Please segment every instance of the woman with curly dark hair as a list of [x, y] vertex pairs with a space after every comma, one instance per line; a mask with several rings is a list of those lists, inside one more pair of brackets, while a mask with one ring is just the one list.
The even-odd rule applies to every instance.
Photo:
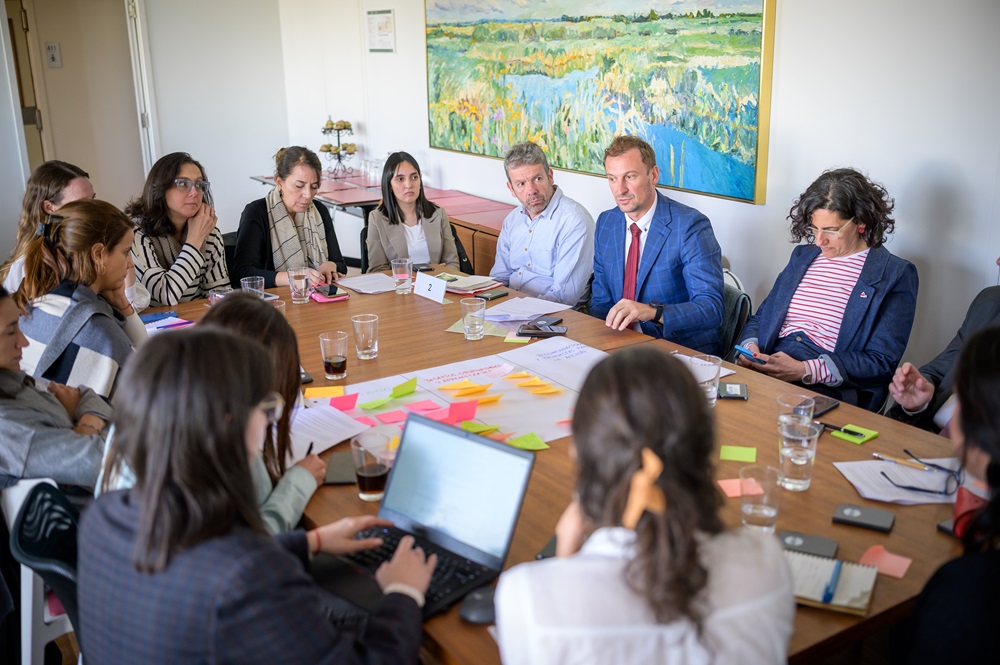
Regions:
[[715, 483], [713, 419], [706, 401], [689, 370], [661, 350], [639, 346], [614, 354], [594, 367], [584, 384], [571, 422], [578, 475], [575, 497], [557, 524], [557, 558], [515, 566], [501, 577], [496, 600], [499, 643], [504, 664], [515, 665], [530, 663], [615, 663], [652, 665], [671, 663], [785, 663], [794, 614], [791, 578], [778, 544], [774, 537], [744, 530], [725, 530], [718, 514], [723, 500]]
[[996, 602], [1000, 589], [1000, 328], [994, 327], [977, 332], [964, 345], [958, 362], [954, 384], [957, 406], [951, 428], [951, 437], [965, 472], [989, 485], [989, 500], [966, 521], [963, 535], [964, 555], [945, 564], [932, 576], [919, 597], [909, 621], [902, 625], [893, 653], [900, 663], [994, 663], [1000, 650], [1000, 640], [996, 628], [1000, 619], [1000, 605]]
[[895, 227], [891, 214], [895, 203], [885, 188], [852, 168], [828, 170], [806, 189], [789, 211], [792, 242], [807, 242], [796, 247], [788, 264], [778, 276], [770, 293], [744, 327], [741, 344], [756, 354], [758, 363], [742, 357], [739, 363], [777, 378], [806, 386], [815, 391], [872, 410], [879, 410], [887, 396], [886, 388], [908, 342], [914, 316], [918, 284], [917, 270], [911, 263], [890, 253], [883, 245]]

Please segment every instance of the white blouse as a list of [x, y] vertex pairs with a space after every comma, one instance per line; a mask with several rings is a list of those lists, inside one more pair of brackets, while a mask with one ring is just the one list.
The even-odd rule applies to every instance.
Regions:
[[405, 224], [402, 225], [406, 235], [407, 248], [409, 257], [412, 263], [431, 263], [429, 249], [423, 227], [423, 224], [419, 223], [411, 227]]
[[498, 640], [504, 665], [606, 663], [648, 665], [684, 663], [722, 665], [740, 663], [757, 665], [786, 663], [789, 640], [793, 630], [794, 608], [792, 578], [775, 536], [732, 530], [702, 541], [702, 559], [710, 575], [702, 596], [706, 604], [701, 641], [693, 624], [684, 619], [665, 624], [657, 623], [643, 598], [630, 591], [623, 578], [623, 569], [630, 557], [635, 533], [620, 527], [597, 530], [575, 556], [521, 564], [501, 575], [496, 597]]

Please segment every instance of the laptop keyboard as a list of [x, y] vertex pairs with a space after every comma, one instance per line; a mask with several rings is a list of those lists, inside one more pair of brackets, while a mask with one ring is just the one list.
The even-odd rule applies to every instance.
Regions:
[[[439, 557], [428, 589], [425, 595], [428, 607], [453, 594], [460, 589], [469, 587], [470, 582], [487, 577], [492, 571], [487, 567], [438, 547], [426, 541], [420, 540], [418, 544], [428, 556], [433, 553]], [[363, 569], [373, 574], [383, 562], [390, 560], [405, 533], [395, 529], [376, 528], [360, 532], [357, 539], [372, 538], [382, 538], [383, 544], [377, 548], [348, 554], [347, 558]]]

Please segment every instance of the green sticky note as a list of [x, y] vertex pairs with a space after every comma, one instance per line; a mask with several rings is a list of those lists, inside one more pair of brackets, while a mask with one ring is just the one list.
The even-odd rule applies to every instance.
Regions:
[[720, 453], [720, 459], [726, 461], [734, 461], [752, 463], [756, 462], [756, 457], [757, 449], [753, 447], [744, 447], [740, 446], [722, 445]]
[[500, 426], [483, 424], [472, 421], [464, 421], [461, 426], [463, 430], [478, 434], [488, 434], [499, 429]]
[[525, 450], [542, 450], [550, 448], [536, 433], [528, 433], [506, 441], [507, 444]]
[[362, 409], [367, 410], [373, 410], [385, 405], [393, 398], [388, 397], [370, 401], [362, 404], [358, 404], [357, 406]]
[[846, 441], [860, 445], [878, 437], [877, 431], [850, 424], [842, 427], [845, 430], [857, 432], [864, 436], [854, 436], [845, 432], [835, 431], [831, 431], [831, 435]]
[[391, 398], [399, 398], [411, 394], [415, 391], [417, 383], [417, 378], [415, 377], [407, 381], [394, 387], [391, 392]]

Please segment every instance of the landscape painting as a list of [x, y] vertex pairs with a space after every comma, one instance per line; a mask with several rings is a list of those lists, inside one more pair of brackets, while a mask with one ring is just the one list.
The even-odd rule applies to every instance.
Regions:
[[426, 0], [426, 36], [430, 143], [432, 147], [501, 158], [512, 144], [529, 139], [543, 147], [552, 166], [574, 171], [603, 175], [603, 151], [615, 135], [625, 133], [641, 136], [655, 148], [662, 186], [748, 201], [763, 202], [766, 167], [774, 0], [752, 2], [733, 0]]

